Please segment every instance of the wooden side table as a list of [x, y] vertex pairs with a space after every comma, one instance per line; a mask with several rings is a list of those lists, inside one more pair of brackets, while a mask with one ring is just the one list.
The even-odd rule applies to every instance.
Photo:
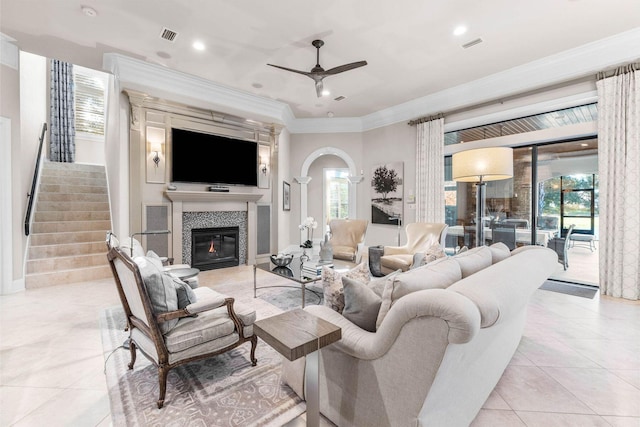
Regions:
[[306, 355], [305, 379], [306, 389], [305, 397], [307, 410], [306, 414], [307, 426], [319, 426], [320, 417], [319, 404], [319, 357], [318, 350], [341, 339], [341, 328], [329, 322], [315, 316], [301, 309], [296, 309], [274, 316], [256, 321], [253, 326], [254, 333], [291, 362]]

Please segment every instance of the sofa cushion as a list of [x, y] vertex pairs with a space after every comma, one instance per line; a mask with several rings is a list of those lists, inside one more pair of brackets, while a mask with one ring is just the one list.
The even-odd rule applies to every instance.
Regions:
[[167, 349], [170, 353], [175, 353], [200, 344], [227, 336], [235, 332], [235, 325], [229, 316], [226, 307], [222, 307], [215, 309], [202, 312], [197, 315], [199, 316], [181, 318], [176, 326], [164, 336]]
[[439, 243], [434, 243], [425, 251], [414, 254], [411, 269], [417, 268], [425, 265], [436, 260], [437, 259], [445, 257], [446, 255], [442, 247]]
[[479, 271], [492, 265], [492, 252], [487, 246], [480, 246], [458, 254], [452, 257], [460, 266], [463, 278], [467, 277]]
[[[178, 302], [177, 293], [172, 278], [156, 266], [149, 258], [142, 256], [134, 257], [134, 262], [137, 264], [146, 290], [149, 297], [154, 314], [178, 310]], [[159, 324], [161, 332], [165, 334], [175, 327], [178, 322], [178, 318], [160, 323]]]
[[393, 304], [400, 298], [410, 293], [427, 289], [444, 289], [462, 278], [461, 268], [458, 262], [450, 258], [442, 258], [424, 266], [398, 274], [386, 276], [385, 286], [382, 297], [382, 302], [375, 326], [379, 327]]
[[367, 284], [344, 276], [342, 280], [344, 292], [344, 308], [342, 315], [353, 323], [361, 328], [370, 332], [375, 332], [376, 328], [376, 322], [382, 300]]
[[337, 312], [342, 313], [344, 306], [344, 299], [342, 277], [347, 277], [358, 280], [365, 283], [369, 283], [370, 275], [369, 269], [367, 263], [362, 263], [347, 272], [340, 272], [325, 266], [322, 270], [322, 282], [324, 298], [324, 305], [330, 307]]
[[488, 247], [491, 251], [492, 257], [492, 264], [499, 262], [511, 256], [511, 252], [508, 246], [502, 242], [497, 242]]

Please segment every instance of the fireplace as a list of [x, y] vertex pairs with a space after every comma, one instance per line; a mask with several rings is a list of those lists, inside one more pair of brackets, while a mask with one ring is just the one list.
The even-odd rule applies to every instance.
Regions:
[[235, 266], [239, 266], [239, 227], [218, 227], [214, 228], [199, 228], [191, 230], [191, 263], [192, 267], [202, 270], [207, 270]]

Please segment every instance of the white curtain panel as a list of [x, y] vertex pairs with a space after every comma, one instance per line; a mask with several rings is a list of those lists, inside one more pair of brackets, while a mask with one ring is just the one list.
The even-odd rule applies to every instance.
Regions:
[[597, 81], [598, 99], [598, 138], [599, 150], [600, 208], [599, 212], [600, 226], [600, 250], [599, 265], [601, 294], [633, 300], [640, 299], [640, 105], [640, 73], [637, 66], [628, 66], [619, 69], [613, 77], [603, 78]]
[[445, 215], [444, 174], [444, 118], [438, 118], [417, 124], [416, 163], [416, 222], [424, 222], [444, 223]]

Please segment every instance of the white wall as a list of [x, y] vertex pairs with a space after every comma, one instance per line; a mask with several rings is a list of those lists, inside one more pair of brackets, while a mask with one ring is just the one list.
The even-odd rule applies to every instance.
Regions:
[[25, 288], [22, 272], [22, 259], [20, 255], [25, 241], [21, 226], [22, 222], [21, 211], [23, 196], [20, 185], [21, 178], [20, 155], [20, 96], [19, 53], [17, 47], [8, 39], [0, 33], [0, 102], [0, 148], [2, 155], [0, 161], [2, 172], [0, 176], [0, 235], [0, 266], [2, 270], [0, 277], [0, 293], [4, 294]]
[[274, 206], [273, 204], [272, 215], [276, 216], [277, 232], [276, 252], [283, 252], [292, 242], [289, 224], [294, 221], [290, 211], [283, 211], [283, 181], [288, 182], [291, 186], [293, 191], [293, 175], [291, 165], [291, 157], [290, 152], [291, 148], [291, 136], [287, 129], [283, 129], [279, 135], [277, 155], [277, 175], [271, 174], [276, 179], [272, 179]]

